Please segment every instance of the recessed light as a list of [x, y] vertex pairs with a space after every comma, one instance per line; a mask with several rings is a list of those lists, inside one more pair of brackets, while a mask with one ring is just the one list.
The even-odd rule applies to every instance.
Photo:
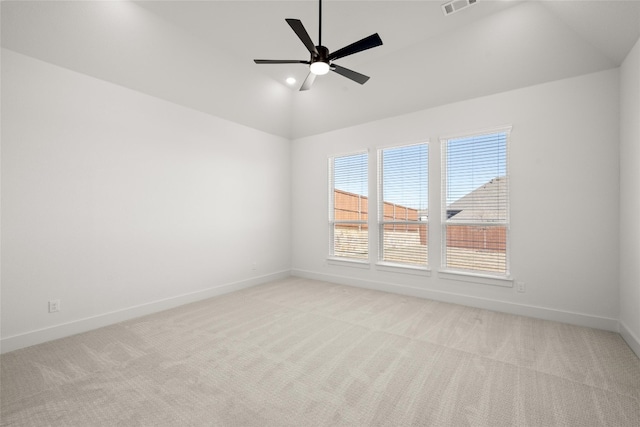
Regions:
[[286, 83], [290, 85], [292, 85], [296, 83], [296, 79], [292, 77], [288, 77], [286, 80]]

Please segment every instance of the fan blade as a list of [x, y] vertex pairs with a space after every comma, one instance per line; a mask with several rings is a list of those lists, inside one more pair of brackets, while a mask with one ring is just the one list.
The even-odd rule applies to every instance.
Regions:
[[360, 84], [364, 84], [368, 81], [370, 77], [340, 66], [336, 64], [332, 64], [332, 71], [333, 71]]
[[316, 77], [316, 74], [310, 72], [300, 88], [300, 91], [305, 91], [310, 89]]
[[300, 60], [272, 60], [258, 59], [254, 59], [255, 64], [292, 64], [297, 63], [306, 64], [310, 64], [310, 61]]
[[350, 55], [375, 47], [379, 46], [383, 44], [381, 39], [379, 35], [375, 33], [358, 41], [353, 43], [334, 52], [330, 54], [328, 58], [330, 61]]
[[297, 35], [311, 54], [318, 54], [317, 50], [311, 38], [300, 20], [294, 19], [286, 19], [286, 21]]

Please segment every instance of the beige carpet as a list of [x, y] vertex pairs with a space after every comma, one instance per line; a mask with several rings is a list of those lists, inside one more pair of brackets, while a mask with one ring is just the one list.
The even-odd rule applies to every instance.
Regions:
[[68, 338], [5, 354], [1, 358], [1, 425], [22, 426], [369, 426], [555, 426], [640, 426], [640, 362], [618, 334], [426, 300], [296, 278], [290, 278]]

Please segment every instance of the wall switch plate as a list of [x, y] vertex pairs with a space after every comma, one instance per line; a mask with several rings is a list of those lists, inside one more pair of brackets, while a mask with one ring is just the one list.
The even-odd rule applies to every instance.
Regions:
[[60, 300], [58, 299], [54, 300], [50, 300], [48, 304], [49, 313], [59, 312], [60, 310]]
[[519, 281], [517, 281], [516, 284], [516, 288], [517, 292], [522, 293], [523, 293], [526, 291], [525, 282]]

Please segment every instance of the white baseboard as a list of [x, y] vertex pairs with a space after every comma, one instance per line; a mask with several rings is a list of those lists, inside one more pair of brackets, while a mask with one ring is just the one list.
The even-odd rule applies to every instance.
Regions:
[[213, 287], [204, 290], [139, 305], [70, 322], [0, 339], [0, 353], [5, 353], [38, 344], [88, 331], [179, 306], [265, 283], [285, 278], [290, 276], [290, 270], [285, 270]]
[[640, 358], [640, 339], [632, 333], [624, 323], [614, 319], [513, 303], [407, 286], [297, 269], [280, 271], [240, 281], [217, 286], [200, 291], [148, 303], [75, 321], [0, 339], [0, 354], [95, 329], [183, 305], [276, 280], [284, 279], [290, 275], [317, 280], [429, 299], [548, 320], [556, 321], [618, 332]]
[[291, 269], [291, 275], [305, 278], [358, 287], [388, 292], [457, 304], [535, 318], [560, 322], [610, 331], [619, 332], [619, 323], [617, 319], [602, 317], [547, 308], [489, 299], [421, 288], [336, 275], [298, 269]]
[[629, 346], [640, 359], [640, 340], [628, 327], [622, 320], [619, 323], [620, 326], [619, 331], [620, 334]]

